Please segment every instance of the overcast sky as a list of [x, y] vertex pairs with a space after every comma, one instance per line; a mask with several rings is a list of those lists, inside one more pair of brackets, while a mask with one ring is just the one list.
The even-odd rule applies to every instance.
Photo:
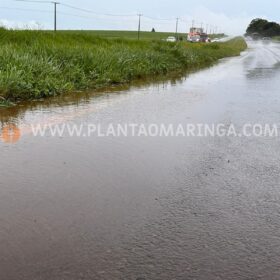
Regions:
[[[279, 22], [280, 0], [236, 0], [232, 1], [220, 0], [121, 0], [117, 1], [109, 0], [61, 0], [62, 3], [94, 11], [96, 15], [58, 5], [58, 27], [61, 29], [105, 29], [136, 30], [138, 25], [138, 21], [136, 16], [128, 16], [118, 17], [106, 16], [103, 14], [113, 14], [132, 15], [141, 13], [148, 17], [170, 19], [170, 21], [153, 20], [148, 18], [143, 17], [142, 22], [142, 29], [149, 31], [154, 27], [157, 31], [174, 31], [176, 24], [175, 18], [178, 17], [182, 20], [179, 25], [179, 31], [184, 32], [190, 27], [192, 19], [196, 21], [196, 25], [207, 25], [218, 26], [220, 30], [232, 35], [243, 34], [249, 22], [256, 17], [261, 17]], [[0, 0], [0, 19], [1, 23], [10, 27], [17, 27], [30, 26], [34, 28], [39, 25], [41, 28], [48, 29], [52, 28], [53, 24], [53, 9], [51, 4], [45, 3], [30, 3], [18, 2], [10, 0]]]

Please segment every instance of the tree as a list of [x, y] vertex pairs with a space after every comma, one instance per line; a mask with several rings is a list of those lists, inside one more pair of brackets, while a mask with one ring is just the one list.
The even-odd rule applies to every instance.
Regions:
[[246, 35], [249, 35], [258, 34], [261, 36], [269, 37], [278, 36], [280, 35], [280, 26], [278, 23], [274, 22], [270, 22], [264, 19], [258, 18], [253, 20], [252, 21], [246, 31]]
[[150, 32], [156, 32], [154, 27], [153, 29], [152, 27], [152, 31]]

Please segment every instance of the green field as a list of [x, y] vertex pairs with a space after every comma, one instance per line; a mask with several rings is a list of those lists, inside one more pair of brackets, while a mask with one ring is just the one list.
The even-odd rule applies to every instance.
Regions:
[[[128, 83], [133, 80], [176, 72], [181, 72], [210, 65], [216, 62], [219, 58], [238, 55], [246, 48], [246, 43], [241, 37], [225, 43], [205, 44], [193, 44], [184, 42], [176, 43], [170, 43], [160, 40], [136, 40], [120, 38], [109, 38], [111, 33], [116, 36], [116, 32], [101, 32], [98, 37], [95, 32], [66, 31], [57, 33], [42, 31], [12, 31], [0, 28], [0, 100], [12, 101], [34, 99], [57, 95], [61, 93], [100, 88], [112, 85]], [[128, 32], [127, 38], [136, 34]], [[163, 34], [164, 38], [169, 34]]]
[[280, 36], [278, 36], [273, 38], [275, 39], [273, 40], [280, 41]]
[[[98, 30], [94, 31], [79, 31], [79, 33], [88, 34], [88, 35], [97, 36], [101, 38], [112, 39], [134, 39], [132, 40], [138, 39], [138, 32], [136, 31], [123, 31]], [[140, 39], [143, 40], [164, 40], [171, 36], [175, 37], [177, 35], [173, 32], [153, 32], [141, 31], [140, 34]], [[187, 33], [178, 33], [177, 36], [180, 39], [186, 40], [187, 38]], [[219, 38], [224, 37], [224, 34], [214, 34], [209, 36], [209, 37], [214, 38]], [[63, 33], [67, 32], [70, 33], [75, 33], [78, 31], [60, 31]]]
[[[102, 38], [113, 39], [138, 39], [138, 32], [136, 31], [101, 31], [97, 30], [99, 31], [78, 31], [81, 33], [88, 34], [93, 36], [97, 36]], [[141, 33], [140, 31], [140, 39], [143, 40], [161, 40], [166, 39], [170, 36], [175, 36], [175, 33], [161, 32], [146, 32], [142, 31]], [[187, 34], [179, 33], [178, 32], [178, 36], [184, 38], [184, 40], [187, 36]], [[77, 31], [62, 31], [62, 33], [68, 32], [70, 33], [74, 33]]]

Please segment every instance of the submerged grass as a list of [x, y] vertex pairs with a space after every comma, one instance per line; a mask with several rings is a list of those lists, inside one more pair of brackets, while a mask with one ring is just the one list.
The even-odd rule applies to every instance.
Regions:
[[12, 101], [7, 100], [4, 98], [0, 96], [0, 108], [3, 107], [10, 107], [14, 105], [14, 103], [10, 102]]
[[225, 57], [239, 55], [246, 47], [245, 41], [240, 37], [225, 43], [205, 44], [175, 43], [169, 43], [161, 41], [141, 41], [122, 39], [107, 39], [98, 37], [88, 32], [59, 32], [55, 34], [51, 32], [33, 31], [18, 31], [0, 30], [0, 95], [9, 101], [18, 100], [34, 99], [57, 95], [61, 93], [104, 87], [109, 85], [125, 83], [138, 79], [153, 75], [165, 74], [169, 72], [192, 69], [210, 65], [219, 59]]

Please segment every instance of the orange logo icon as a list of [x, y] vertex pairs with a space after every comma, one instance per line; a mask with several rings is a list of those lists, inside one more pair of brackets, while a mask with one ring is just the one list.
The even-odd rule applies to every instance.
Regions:
[[8, 143], [12, 144], [17, 142], [20, 139], [21, 135], [20, 129], [15, 125], [14, 124], [10, 124], [5, 126], [4, 127], [2, 130], [2, 135], [0, 132], [0, 138], [4, 143]]

